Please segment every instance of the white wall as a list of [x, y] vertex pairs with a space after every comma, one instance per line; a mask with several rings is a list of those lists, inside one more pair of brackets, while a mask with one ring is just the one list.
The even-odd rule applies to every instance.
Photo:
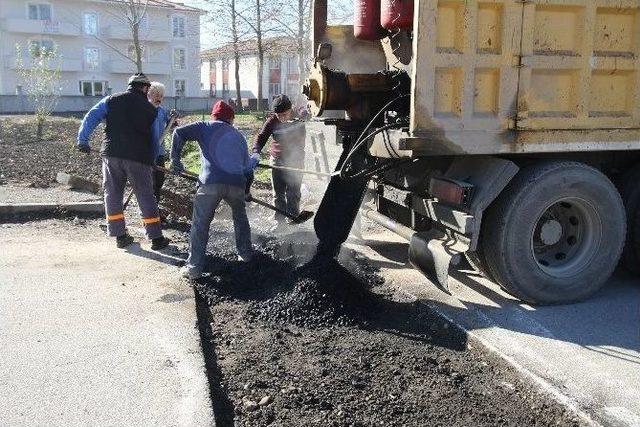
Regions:
[[[60, 28], [75, 28], [78, 35], [48, 34], [41, 32], [6, 32], [8, 19], [15, 23], [27, 18], [27, 2], [23, 0], [0, 0], [0, 94], [14, 94], [19, 83], [13, 65], [15, 61], [15, 45], [19, 42], [25, 49], [30, 39], [50, 39], [56, 43], [62, 60], [73, 61], [80, 61], [81, 66], [78, 70], [62, 72], [61, 86], [63, 95], [79, 95], [79, 80], [106, 80], [114, 92], [125, 90], [128, 76], [135, 71], [135, 65], [123, 57], [120, 53], [126, 54], [130, 41], [118, 39], [111, 36], [115, 31], [126, 35], [128, 30], [112, 15], [113, 10], [111, 6], [99, 1], [73, 0], [48, 0], [52, 7], [52, 21], [60, 23]], [[141, 29], [141, 35], [144, 39], [143, 44], [147, 50], [143, 70], [149, 69], [149, 77], [167, 85], [168, 95], [174, 95], [174, 80], [181, 79], [186, 81], [186, 96], [201, 96], [199, 45], [200, 32], [199, 15], [195, 13], [176, 12], [186, 17], [185, 38], [177, 39], [172, 38], [171, 19], [174, 11], [168, 9], [149, 7], [148, 12], [148, 25], [146, 29]], [[89, 11], [98, 13], [98, 37], [82, 34], [82, 14]], [[84, 65], [84, 47], [97, 47], [100, 52], [100, 65], [97, 71], [88, 71]], [[173, 48], [184, 48], [186, 52], [186, 70], [173, 70]], [[161, 73], [153, 74], [154, 69]], [[39, 4], [47, 0], [38, 0]], [[118, 72], [113, 73], [115, 67]]]

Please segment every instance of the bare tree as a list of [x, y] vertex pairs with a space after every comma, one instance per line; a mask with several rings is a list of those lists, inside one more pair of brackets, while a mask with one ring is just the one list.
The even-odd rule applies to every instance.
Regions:
[[296, 52], [298, 56], [298, 73], [301, 82], [306, 73], [305, 64], [305, 60], [309, 55], [311, 23], [311, 0], [280, 0], [271, 4], [272, 10], [270, 14], [274, 22], [278, 24], [278, 33], [283, 33], [295, 40], [296, 48]]
[[[215, 24], [218, 35], [222, 38], [230, 39], [233, 53], [236, 97], [236, 108], [240, 111], [243, 109], [242, 102], [240, 72], [241, 61], [240, 46], [241, 40], [245, 32], [240, 21], [239, 23], [238, 0], [204, 0], [212, 8], [209, 15], [211, 22]], [[228, 26], [230, 20], [231, 26]]]
[[131, 59], [135, 62], [138, 74], [143, 72], [142, 66], [143, 50], [140, 41], [140, 27], [147, 13], [147, 9], [149, 4], [149, 0], [112, 0], [110, 3], [113, 10], [112, 15], [131, 29], [135, 57]]
[[60, 81], [61, 73], [61, 59], [56, 47], [48, 48], [32, 41], [27, 47], [25, 56], [21, 46], [16, 43], [16, 64], [18, 68], [18, 73], [23, 89], [33, 103], [37, 126], [37, 139], [42, 141], [44, 124], [53, 111], [61, 93]]

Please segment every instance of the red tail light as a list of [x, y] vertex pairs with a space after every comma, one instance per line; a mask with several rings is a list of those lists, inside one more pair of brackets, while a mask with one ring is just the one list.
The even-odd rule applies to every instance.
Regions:
[[471, 201], [473, 190], [473, 185], [465, 182], [442, 177], [438, 178], [432, 178], [429, 187], [429, 192], [432, 197], [437, 198], [439, 202], [457, 206], [467, 207]]

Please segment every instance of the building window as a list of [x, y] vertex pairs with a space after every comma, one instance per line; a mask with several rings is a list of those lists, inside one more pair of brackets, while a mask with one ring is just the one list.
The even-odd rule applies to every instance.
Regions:
[[105, 96], [107, 93], [108, 81], [79, 81], [79, 87], [80, 93], [85, 96]]
[[296, 57], [292, 56], [287, 58], [287, 70], [289, 74], [297, 74], [298, 72], [298, 66], [297, 62]]
[[174, 87], [175, 95], [178, 96], [184, 96], [186, 92], [186, 81], [181, 79], [182, 80], [175, 80], [174, 83]]
[[52, 8], [50, 4], [44, 4], [28, 3], [28, 18], [32, 20], [39, 20], [52, 21]]
[[97, 36], [98, 32], [98, 15], [92, 12], [88, 12], [83, 14], [83, 30], [86, 35], [90, 35]]
[[223, 82], [222, 87], [223, 94], [225, 94], [229, 92], [229, 85], [228, 83], [224, 83]]
[[172, 17], [172, 29], [173, 37], [176, 38], [185, 38], [185, 18], [182, 16], [177, 15]]
[[227, 71], [229, 67], [229, 61], [225, 59], [221, 61], [221, 68], [223, 71]]
[[269, 91], [270, 97], [274, 97], [280, 94], [280, 83], [269, 83]]
[[217, 93], [216, 84], [214, 83], [210, 83], [210, 88], [209, 93], [210, 91], [210, 97], [216, 97]]
[[[130, 59], [135, 62], [136, 60], [136, 54], [135, 45], [132, 44], [128, 46], [127, 54]], [[146, 62], [147, 61], [147, 57], [146, 53], [147, 49], [146, 50], [145, 46], [140, 46], [141, 52], [141, 58], [142, 62]]]
[[100, 61], [100, 53], [98, 48], [92, 47], [85, 47], [85, 69], [89, 71], [95, 71], [99, 69]]
[[281, 62], [280, 58], [269, 58], [269, 69], [274, 70], [280, 69], [280, 66]]
[[186, 52], [184, 48], [176, 48], [173, 52], [173, 68], [177, 70], [185, 70], [186, 68]]
[[32, 58], [36, 58], [47, 55], [53, 52], [54, 48], [54, 43], [50, 40], [33, 40], [29, 42], [29, 53]]

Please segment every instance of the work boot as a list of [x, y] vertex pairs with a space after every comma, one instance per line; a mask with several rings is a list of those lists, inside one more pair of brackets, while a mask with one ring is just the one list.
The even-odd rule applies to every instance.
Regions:
[[124, 248], [134, 242], [134, 240], [132, 236], [128, 234], [124, 234], [124, 235], [116, 237], [117, 247], [120, 248]]
[[151, 248], [153, 250], [158, 250], [166, 248], [169, 245], [170, 241], [168, 238], [162, 236], [157, 238], [152, 239], [152, 243]]

